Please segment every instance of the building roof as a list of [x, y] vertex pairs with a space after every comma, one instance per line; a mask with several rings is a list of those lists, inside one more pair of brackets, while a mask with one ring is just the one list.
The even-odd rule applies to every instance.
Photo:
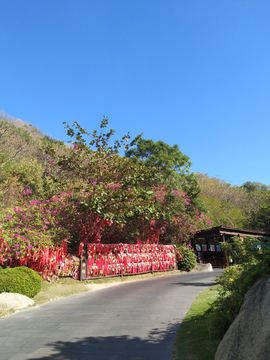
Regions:
[[270, 231], [257, 230], [245, 229], [241, 228], [229, 227], [221, 225], [222, 226], [220, 226], [205, 230], [202, 230], [196, 233], [194, 237], [196, 238], [203, 237], [220, 236], [223, 234], [235, 236], [239, 235], [242, 236], [255, 236], [257, 237], [270, 236]]

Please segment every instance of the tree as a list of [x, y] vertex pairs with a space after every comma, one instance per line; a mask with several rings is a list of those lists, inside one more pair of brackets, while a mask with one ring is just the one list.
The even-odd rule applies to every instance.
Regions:
[[148, 140], [140, 138], [137, 143], [137, 147], [130, 149], [125, 152], [125, 156], [129, 158], [133, 158], [141, 162], [150, 167], [156, 167], [159, 174], [160, 182], [171, 185], [172, 188], [184, 191], [194, 207], [204, 210], [203, 204], [198, 199], [200, 192], [198, 181], [196, 177], [193, 173], [189, 173], [191, 163], [188, 156], [182, 153], [176, 144], [172, 146], [164, 142], [160, 141], [155, 142], [152, 140]]
[[[24, 152], [28, 151], [31, 140], [31, 136], [26, 133], [28, 132], [22, 133], [21, 131], [17, 131], [16, 126], [11, 123], [7, 121], [0, 118], [0, 167], [2, 168], [8, 163], [22, 155]], [[22, 138], [24, 134], [25, 138]]]
[[[184, 191], [176, 189], [172, 186], [172, 182], [162, 183], [167, 180], [170, 172], [169, 166], [174, 167], [170, 170], [174, 176], [184, 176], [188, 166], [188, 158], [181, 153], [177, 146], [169, 154], [170, 146], [162, 143], [163, 155], [163, 162], [155, 166], [154, 162], [150, 163], [133, 158], [121, 157], [118, 153], [118, 149], [122, 147], [129, 151], [128, 139], [129, 133], [109, 147], [109, 140], [115, 131], [111, 130], [106, 134], [102, 133], [109, 120], [105, 118], [101, 122], [100, 133], [96, 130], [89, 133], [76, 122], [71, 127], [67, 124], [66, 129], [73, 147], [63, 156], [56, 155], [52, 147], [48, 147], [47, 151], [52, 157], [46, 175], [48, 186], [51, 190], [51, 196], [57, 195], [59, 188], [67, 192], [72, 192], [74, 199], [80, 206], [80, 229], [72, 238], [82, 237], [88, 241], [98, 241], [102, 238], [102, 242], [152, 242], [173, 243], [187, 241], [191, 234], [195, 232], [198, 226], [204, 227], [208, 219], [202, 215], [200, 210], [194, 207], [190, 198]], [[196, 178], [191, 174], [190, 181], [190, 186], [194, 186]], [[129, 144], [133, 147], [140, 139], [140, 135]], [[88, 135], [90, 139], [88, 145], [85, 139]], [[173, 166], [173, 155], [177, 159]]]
[[245, 189], [249, 192], [260, 191], [268, 191], [270, 190], [270, 186], [259, 182], [255, 182], [247, 181], [240, 187]]
[[249, 194], [250, 198], [256, 200], [257, 208], [253, 208], [249, 216], [248, 222], [250, 227], [256, 229], [269, 228], [270, 224], [270, 186], [259, 182], [255, 182], [247, 181], [242, 185], [241, 189], [243, 189]]
[[184, 155], [179, 149], [178, 145], [171, 146], [164, 142], [160, 141], [155, 142], [152, 140], [148, 140], [140, 138], [137, 143], [137, 148], [132, 148], [124, 153], [129, 158], [134, 157], [145, 162], [146, 165], [153, 166], [157, 167], [163, 173], [167, 175], [174, 175], [177, 173], [182, 175], [188, 173], [191, 165], [188, 156]]
[[[124, 147], [127, 151], [129, 147], [127, 140], [131, 137], [127, 134], [109, 146], [110, 139], [115, 131], [111, 129], [108, 133], [103, 133], [108, 123], [108, 118], [103, 118], [100, 127], [100, 132], [93, 130], [90, 134], [75, 121], [72, 126], [66, 125], [67, 133], [70, 137], [73, 145], [66, 154], [60, 156], [54, 150], [52, 146], [47, 146], [47, 153], [52, 157], [46, 173], [47, 192], [51, 191], [50, 196], [58, 195], [59, 188], [68, 192], [72, 192], [74, 199], [80, 204], [81, 224], [80, 236], [84, 235], [90, 241], [99, 241], [105, 228], [121, 229], [132, 222], [141, 221], [148, 227], [151, 220], [159, 216], [159, 211], [154, 202], [152, 184], [156, 177], [154, 170], [141, 163], [134, 164], [131, 160], [119, 155], [119, 148]], [[136, 236], [131, 229], [128, 233], [129, 238]], [[86, 137], [90, 137], [90, 143], [85, 142]], [[137, 138], [131, 141], [131, 146], [135, 144]], [[119, 237], [115, 242], [119, 242]]]

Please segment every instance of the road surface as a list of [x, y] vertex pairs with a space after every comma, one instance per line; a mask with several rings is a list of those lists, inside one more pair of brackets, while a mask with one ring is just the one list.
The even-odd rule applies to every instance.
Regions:
[[171, 352], [176, 333], [191, 304], [199, 293], [214, 283], [215, 277], [223, 271], [215, 268], [213, 272], [195, 272], [163, 276], [140, 281], [126, 283], [104, 289], [78, 295], [48, 303], [42, 306], [18, 313], [5, 318], [0, 318], [0, 360], [6, 360], [96, 360], [171, 360]]

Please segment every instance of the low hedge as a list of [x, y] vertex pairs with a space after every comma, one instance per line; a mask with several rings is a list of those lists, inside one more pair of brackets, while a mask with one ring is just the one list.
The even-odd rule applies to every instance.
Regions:
[[41, 291], [42, 278], [37, 272], [29, 268], [25, 267], [18, 267], [12, 268], [0, 269], [0, 293], [3, 292], [18, 293], [29, 297], [33, 297]]
[[184, 271], [190, 271], [195, 268], [195, 267], [197, 263], [197, 257], [192, 248], [187, 247], [189, 248], [182, 247], [179, 251], [182, 257], [182, 260], [178, 261], [177, 266], [178, 264], [178, 269]]

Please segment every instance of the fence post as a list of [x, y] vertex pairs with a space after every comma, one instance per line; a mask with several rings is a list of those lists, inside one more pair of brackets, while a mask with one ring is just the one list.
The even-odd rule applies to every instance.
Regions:
[[85, 280], [87, 280], [88, 276], [88, 250], [87, 243], [85, 243], [83, 248], [83, 252], [82, 256], [80, 260], [80, 281]]
[[173, 246], [174, 252], [175, 261], [174, 270], [178, 270], [177, 260], [176, 249], [176, 245]]

